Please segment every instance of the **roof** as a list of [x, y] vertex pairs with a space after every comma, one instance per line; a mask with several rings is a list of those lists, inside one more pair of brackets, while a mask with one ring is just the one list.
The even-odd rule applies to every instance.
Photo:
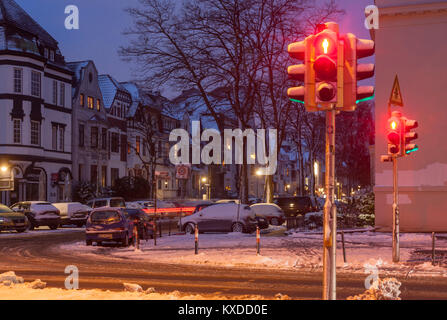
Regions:
[[92, 61], [88, 60], [87, 61], [71, 62], [67, 63], [67, 68], [73, 72], [73, 78], [72, 97], [77, 96], [78, 86], [80, 82], [83, 77], [82, 73], [84, 68], [91, 62], [93, 63]]
[[132, 96], [130, 92], [121, 84], [115, 79], [111, 76], [106, 74], [107, 75], [99, 75], [98, 78], [98, 82], [103, 96], [103, 100], [105, 108], [109, 109], [112, 105], [118, 91], [122, 91]]
[[9, 25], [33, 35], [37, 37], [41, 41], [43, 41], [47, 45], [54, 48], [58, 48], [58, 42], [46, 31], [13, 0], [0, 0], [0, 24], [4, 24]]

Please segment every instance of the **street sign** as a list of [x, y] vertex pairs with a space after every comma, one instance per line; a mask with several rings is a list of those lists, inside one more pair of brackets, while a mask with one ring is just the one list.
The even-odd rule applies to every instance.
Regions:
[[182, 180], [186, 180], [189, 179], [190, 165], [181, 164], [176, 166], [176, 179]]
[[398, 79], [398, 76], [396, 75], [391, 93], [390, 99], [389, 102], [390, 105], [395, 105], [403, 107], [404, 106], [403, 101], [402, 95]]

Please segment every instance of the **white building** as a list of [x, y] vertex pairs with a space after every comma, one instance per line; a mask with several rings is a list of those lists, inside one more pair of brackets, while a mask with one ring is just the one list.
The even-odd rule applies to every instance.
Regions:
[[380, 156], [387, 153], [386, 129], [388, 115], [387, 106], [396, 73], [399, 77], [400, 87], [403, 97], [404, 107], [394, 107], [393, 111], [398, 110], [409, 119], [416, 119], [420, 126], [415, 131], [420, 137], [414, 142], [419, 145], [420, 150], [409, 156], [398, 160], [399, 205], [400, 213], [400, 230], [406, 232], [416, 232], [447, 231], [447, 216], [445, 212], [447, 205], [447, 155], [443, 131], [447, 122], [447, 114], [444, 110], [445, 106], [445, 83], [447, 71], [444, 61], [447, 54], [446, 34], [447, 30], [447, 1], [421, 0], [376, 0], [380, 15], [380, 28], [374, 31], [374, 39], [376, 43], [376, 106], [375, 110], [376, 128], [375, 163], [375, 194], [376, 226], [381, 230], [388, 231], [392, 229], [392, 210], [393, 194], [392, 163], [380, 163]]
[[38, 200], [59, 201], [71, 197], [70, 183], [72, 166], [71, 153], [71, 91], [72, 73], [67, 67], [56, 41], [21, 8], [13, 0], [0, 0], [0, 162], [9, 165], [15, 176], [15, 190], [1, 193], [1, 203], [10, 204], [23, 200]]

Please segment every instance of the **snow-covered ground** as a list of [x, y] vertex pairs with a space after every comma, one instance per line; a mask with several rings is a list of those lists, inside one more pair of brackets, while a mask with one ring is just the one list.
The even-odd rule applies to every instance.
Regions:
[[[46, 283], [39, 280], [25, 283], [21, 277], [12, 272], [8, 272], [0, 275], [0, 300], [94, 300], [220, 300], [235, 299], [235, 297], [226, 297], [223, 295], [199, 295], [183, 294], [177, 291], [166, 293], [157, 293], [152, 287], [144, 290], [136, 284], [123, 284], [123, 291], [119, 292], [106, 291], [94, 289], [95, 290], [69, 290], [54, 288], [46, 288]], [[262, 296], [252, 295], [254, 296], [241, 296], [236, 298], [242, 300], [256, 300], [263, 299]], [[284, 299], [284, 296], [278, 295], [277, 299]]]
[[[139, 252], [132, 247], [127, 248], [111, 247], [87, 247], [84, 242], [80, 242], [63, 245], [56, 250], [66, 250], [74, 254], [95, 256], [97, 258], [122, 258], [154, 262], [197, 265], [215, 265], [228, 267], [268, 268], [293, 270], [300, 269], [308, 271], [321, 270], [322, 266], [322, 235], [317, 233], [294, 232], [287, 236], [280, 236], [282, 227], [275, 227], [270, 229], [273, 233], [261, 236], [261, 255], [256, 255], [256, 235], [235, 233], [221, 234], [200, 234], [199, 239], [199, 255], [194, 254], [194, 235], [188, 235], [164, 236], [157, 239], [157, 247], [152, 240], [147, 242], [143, 241]], [[376, 265], [381, 275], [432, 276], [447, 276], [447, 268], [432, 265], [427, 254], [431, 248], [431, 234], [401, 234], [400, 240], [401, 246], [401, 263], [392, 263], [391, 234], [368, 231], [370, 232], [345, 234], [346, 252], [347, 263], [344, 262], [340, 235], [338, 244], [337, 257], [337, 264], [338, 272], [348, 272], [367, 273]], [[447, 240], [437, 240], [437, 249], [446, 248]], [[423, 249], [424, 255], [419, 254]]]
[[39, 235], [45, 235], [59, 233], [68, 233], [79, 232], [83, 232], [86, 230], [83, 228], [60, 228], [56, 230], [52, 230], [47, 227], [42, 226], [31, 231], [27, 231], [23, 233], [18, 233], [14, 231], [4, 231], [0, 232], [0, 238], [24, 238], [33, 237]]

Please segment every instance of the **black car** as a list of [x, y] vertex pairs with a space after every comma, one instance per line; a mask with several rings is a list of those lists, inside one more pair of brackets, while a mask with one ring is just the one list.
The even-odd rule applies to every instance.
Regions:
[[148, 240], [149, 238], [153, 238], [154, 224], [152, 218], [147, 215], [143, 210], [139, 209], [125, 209], [125, 213], [126, 211], [130, 220], [134, 221], [134, 225], [136, 225], [137, 226], [138, 234], [140, 240]]
[[287, 217], [292, 217], [305, 214], [309, 212], [313, 212], [320, 211], [321, 209], [315, 197], [307, 196], [297, 196], [295, 197], [279, 197], [274, 199], [274, 203], [278, 205], [284, 212]]

